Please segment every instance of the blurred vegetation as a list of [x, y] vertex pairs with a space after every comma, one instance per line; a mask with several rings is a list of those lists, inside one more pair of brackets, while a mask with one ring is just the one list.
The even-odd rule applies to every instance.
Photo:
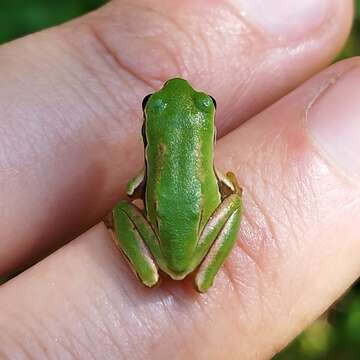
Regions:
[[2, 43], [51, 26], [57, 25], [61, 23], [90, 11], [105, 3], [105, 0], [30, 0], [2, 0], [0, 3], [0, 43]]
[[[345, 360], [360, 359], [360, 284], [356, 284], [330, 311], [306, 330], [284, 351], [275, 357], [276, 360], [295, 360], [300, 359], [319, 360], [323, 359], [332, 360]], [[13, 0], [0, 2], [0, 44], [50, 26], [56, 25], [94, 9], [106, 2], [105, 0], [31, 0]], [[353, 30], [343, 51], [339, 54], [338, 60], [356, 55], [360, 55], [360, 0], [356, 0], [356, 13]]]
[[360, 55], [360, 0], [356, 0], [354, 1], [355, 5], [355, 14], [352, 31], [345, 46], [343, 50], [340, 54], [338, 58], [339, 59], [349, 58], [350, 57]]

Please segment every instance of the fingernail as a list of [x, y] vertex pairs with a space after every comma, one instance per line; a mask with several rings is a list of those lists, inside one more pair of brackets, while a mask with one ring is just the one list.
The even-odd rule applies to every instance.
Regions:
[[288, 39], [294, 39], [302, 37], [311, 32], [322, 24], [329, 15], [329, 10], [333, 4], [333, 0], [300, 0], [296, 1], [284, 0], [246, 0], [241, 3], [242, 14], [245, 18], [249, 18], [251, 23], [260, 26], [266, 32], [281, 38]]
[[315, 141], [333, 160], [349, 174], [353, 174], [360, 175], [360, 68], [356, 68], [347, 72], [320, 94], [310, 108], [307, 115], [306, 125]]

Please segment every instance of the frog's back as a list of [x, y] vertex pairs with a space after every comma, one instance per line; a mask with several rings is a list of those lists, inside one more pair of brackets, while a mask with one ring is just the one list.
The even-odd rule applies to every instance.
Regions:
[[172, 79], [158, 92], [152, 95], [145, 108], [146, 123], [145, 130], [147, 144], [145, 154], [147, 165], [146, 209], [147, 214], [159, 237], [161, 249], [167, 262], [167, 266], [174, 273], [180, 276], [188, 270], [190, 261], [196, 246], [199, 234], [211, 214], [220, 203], [220, 196], [213, 166], [214, 128], [214, 105], [210, 97], [205, 94], [194, 91], [186, 81], [181, 79]]

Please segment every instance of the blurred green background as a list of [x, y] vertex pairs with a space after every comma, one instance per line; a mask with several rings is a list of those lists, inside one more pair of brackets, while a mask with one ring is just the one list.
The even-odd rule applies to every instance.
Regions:
[[[305, 331], [284, 351], [274, 358], [278, 360], [307, 359], [314, 359], [345, 360], [360, 359], [360, 284], [356, 284], [322, 319], [317, 321]], [[105, 0], [13, 0], [0, 2], [0, 43], [2, 43], [62, 22], [94, 9], [103, 4]], [[360, 0], [356, 0], [356, 14], [352, 32], [345, 47], [339, 55], [337, 60], [360, 54]]]

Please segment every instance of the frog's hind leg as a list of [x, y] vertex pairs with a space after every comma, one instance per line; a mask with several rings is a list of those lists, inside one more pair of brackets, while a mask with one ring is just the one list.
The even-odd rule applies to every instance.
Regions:
[[129, 261], [130, 265], [142, 283], [148, 287], [152, 287], [158, 283], [159, 277], [157, 263], [161, 262], [161, 255], [157, 237], [152, 228], [140, 210], [133, 204], [121, 201], [113, 210], [113, 223], [115, 235], [114, 237], [116, 245], [123, 253]]
[[241, 198], [239, 194], [235, 193], [227, 197], [219, 206], [206, 224], [199, 240], [195, 262], [202, 262], [199, 267], [195, 278], [195, 283], [196, 289], [200, 292], [206, 292], [212, 286], [215, 276], [233, 247], [235, 242], [240, 223], [241, 211]]

